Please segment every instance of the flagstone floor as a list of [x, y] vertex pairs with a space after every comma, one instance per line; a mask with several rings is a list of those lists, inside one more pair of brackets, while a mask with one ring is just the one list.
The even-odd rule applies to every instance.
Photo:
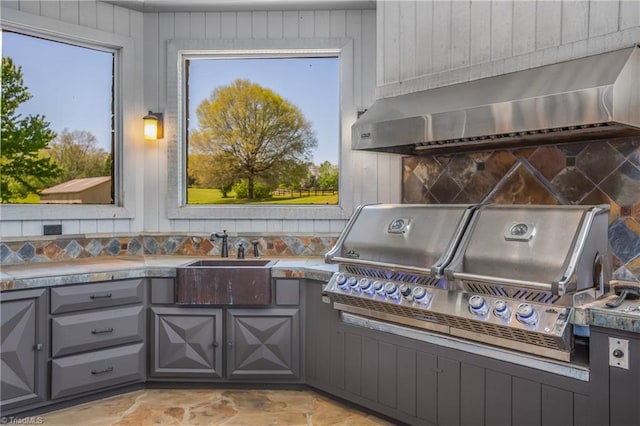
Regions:
[[58, 425], [71, 426], [75, 425], [90, 426], [116, 425], [121, 426], [166, 425], [239, 425], [245, 426], [256, 425], [262, 426], [273, 425], [298, 425], [391, 426], [392, 424], [366, 413], [309, 390], [253, 390], [231, 389], [145, 389], [107, 398], [48, 413], [42, 415], [42, 424], [49, 426]]

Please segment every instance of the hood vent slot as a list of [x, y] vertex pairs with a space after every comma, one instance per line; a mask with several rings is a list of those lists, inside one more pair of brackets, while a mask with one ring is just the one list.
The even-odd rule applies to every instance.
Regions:
[[352, 145], [354, 149], [407, 154], [464, 152], [603, 139], [640, 135], [640, 53], [640, 46], [624, 49], [550, 65], [394, 97], [379, 99], [352, 126]]

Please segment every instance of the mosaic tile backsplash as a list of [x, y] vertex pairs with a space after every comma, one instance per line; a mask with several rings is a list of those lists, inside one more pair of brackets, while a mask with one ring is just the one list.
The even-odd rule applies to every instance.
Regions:
[[[127, 237], [84, 238], [68, 238], [60, 237], [49, 240], [0, 242], [0, 263], [5, 265], [37, 262], [66, 261], [87, 258], [97, 258], [103, 256], [130, 256], [151, 255], [220, 256], [221, 245], [219, 240], [211, 241], [205, 237], [181, 235], [155, 236], [140, 235]], [[229, 256], [236, 258], [239, 243], [245, 248], [245, 256], [250, 259], [253, 255], [252, 241], [257, 240], [261, 257], [312, 256], [322, 256], [335, 245], [337, 237], [278, 237], [274, 236], [251, 239], [230, 236], [228, 240]]]
[[612, 258], [613, 278], [636, 281], [640, 281], [640, 137], [596, 141], [474, 153], [409, 157], [403, 158], [403, 202], [423, 204], [481, 203], [575, 205], [609, 204], [611, 208], [609, 219], [609, 233], [610, 251]]

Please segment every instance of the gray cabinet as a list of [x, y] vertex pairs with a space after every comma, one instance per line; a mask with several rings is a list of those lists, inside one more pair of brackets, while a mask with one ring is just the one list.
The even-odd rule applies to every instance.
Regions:
[[167, 307], [151, 307], [150, 376], [155, 377], [204, 379], [219, 378], [222, 374], [222, 309]]
[[[339, 313], [328, 304], [322, 302], [321, 283], [308, 281], [306, 288], [306, 377], [309, 385], [409, 424], [418, 425], [568, 425], [574, 426], [605, 424], [594, 422], [590, 395], [597, 392], [589, 382], [562, 376], [458, 350], [341, 322]], [[631, 410], [638, 409], [637, 392], [626, 397], [636, 401]]]
[[[590, 348], [591, 382], [593, 399], [590, 401], [592, 425], [608, 424], [614, 426], [640, 425], [640, 334], [608, 329], [597, 327], [591, 327]], [[613, 357], [613, 352], [617, 347], [618, 341], [626, 344], [625, 356], [628, 361], [628, 369], [617, 365], [619, 358]]]
[[227, 367], [228, 377], [232, 379], [297, 378], [300, 374], [300, 322], [298, 309], [274, 308], [270, 309], [228, 309], [227, 314]]
[[145, 286], [145, 279], [135, 279], [56, 287], [51, 288], [51, 398], [54, 399], [103, 390], [118, 385], [144, 381], [146, 376], [146, 321], [144, 300]]
[[1, 357], [0, 380], [1, 384], [0, 393], [1, 397], [0, 408], [4, 414], [13, 409], [46, 400], [47, 396], [47, 355], [48, 349], [47, 314], [48, 298], [46, 289], [36, 289], [32, 290], [6, 291], [0, 294], [1, 301], [0, 305], [1, 327], [0, 332], [1, 340], [0, 349]]

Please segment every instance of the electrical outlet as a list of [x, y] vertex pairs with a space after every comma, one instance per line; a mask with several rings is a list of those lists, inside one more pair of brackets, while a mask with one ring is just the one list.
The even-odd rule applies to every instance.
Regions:
[[616, 367], [629, 370], [629, 341], [624, 339], [609, 337], [609, 366]]
[[43, 234], [46, 235], [61, 235], [62, 233], [62, 227], [61, 223], [56, 225], [43, 225]]

